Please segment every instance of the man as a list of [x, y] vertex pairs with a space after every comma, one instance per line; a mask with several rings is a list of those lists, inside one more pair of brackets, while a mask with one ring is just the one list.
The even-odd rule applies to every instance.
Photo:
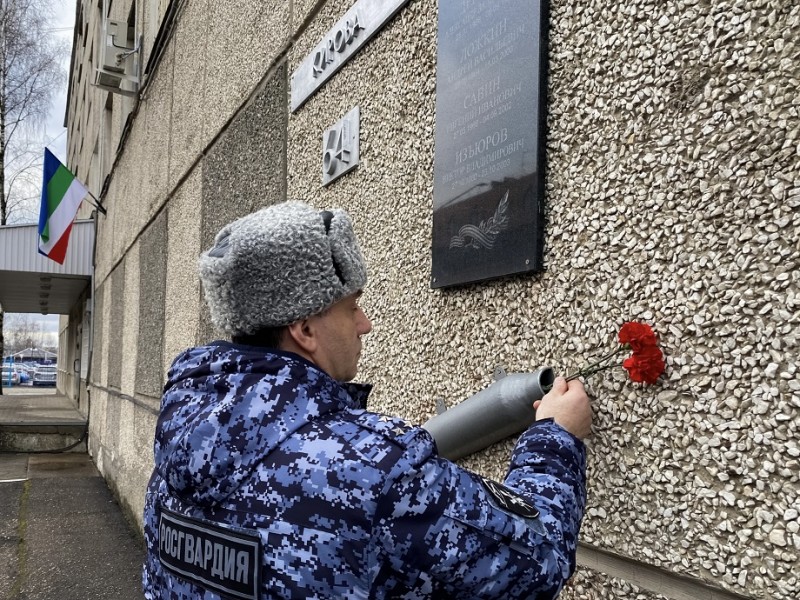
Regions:
[[148, 553], [142, 577], [146, 597], [151, 599], [270, 598], [555, 598], [573, 572], [578, 531], [585, 504], [585, 449], [580, 439], [590, 433], [591, 411], [581, 383], [556, 379], [554, 390], [537, 403], [537, 422], [518, 439], [504, 484], [489, 481], [439, 457], [430, 434], [401, 420], [365, 410], [369, 386], [345, 383], [355, 377], [362, 337], [372, 326], [358, 303], [367, 273], [348, 215], [340, 210], [319, 212], [300, 202], [287, 202], [260, 210], [224, 227], [199, 262], [201, 279], [213, 321], [234, 340], [191, 349], [178, 356], [169, 371], [155, 437], [155, 468], [147, 492], [144, 515]]

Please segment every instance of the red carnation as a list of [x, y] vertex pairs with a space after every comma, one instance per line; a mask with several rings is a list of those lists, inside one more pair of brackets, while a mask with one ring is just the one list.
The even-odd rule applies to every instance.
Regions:
[[647, 348], [657, 348], [657, 342], [656, 336], [651, 327], [647, 324], [635, 322], [627, 322], [623, 324], [618, 335], [620, 344], [628, 344], [635, 353]]
[[611, 352], [569, 376], [568, 380], [578, 377], [585, 377], [619, 365], [614, 358], [629, 349], [633, 351], [632, 355], [623, 361], [622, 365], [627, 371], [632, 381], [640, 383], [650, 384], [655, 383], [665, 369], [665, 364], [662, 352], [658, 346], [657, 337], [650, 325], [636, 322], [625, 322], [619, 332], [618, 337], [620, 345]]
[[634, 351], [632, 356], [624, 360], [622, 366], [627, 370], [632, 381], [648, 384], [655, 383], [665, 369], [665, 364], [661, 350], [655, 346], [648, 346], [639, 351]]

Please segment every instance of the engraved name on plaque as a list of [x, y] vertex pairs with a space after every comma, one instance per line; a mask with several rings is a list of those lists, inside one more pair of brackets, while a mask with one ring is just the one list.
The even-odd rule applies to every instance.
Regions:
[[433, 218], [432, 287], [439, 288], [519, 273], [541, 271], [543, 267], [544, 130], [546, 110], [546, 0], [455, 0], [439, 4]]

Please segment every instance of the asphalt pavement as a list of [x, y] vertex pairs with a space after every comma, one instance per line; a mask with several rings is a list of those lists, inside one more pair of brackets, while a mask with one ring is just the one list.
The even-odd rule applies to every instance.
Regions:
[[80, 451], [56, 454], [0, 453], [0, 600], [142, 600], [140, 574], [144, 553], [143, 542], [137, 529], [125, 519], [122, 511], [88, 455]]

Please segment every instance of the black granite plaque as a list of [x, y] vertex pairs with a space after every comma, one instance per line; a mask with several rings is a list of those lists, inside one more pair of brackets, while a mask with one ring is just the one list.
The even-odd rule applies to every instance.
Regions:
[[432, 287], [437, 288], [543, 269], [544, 130], [546, 102], [547, 0], [453, 0], [439, 3], [433, 222]]

